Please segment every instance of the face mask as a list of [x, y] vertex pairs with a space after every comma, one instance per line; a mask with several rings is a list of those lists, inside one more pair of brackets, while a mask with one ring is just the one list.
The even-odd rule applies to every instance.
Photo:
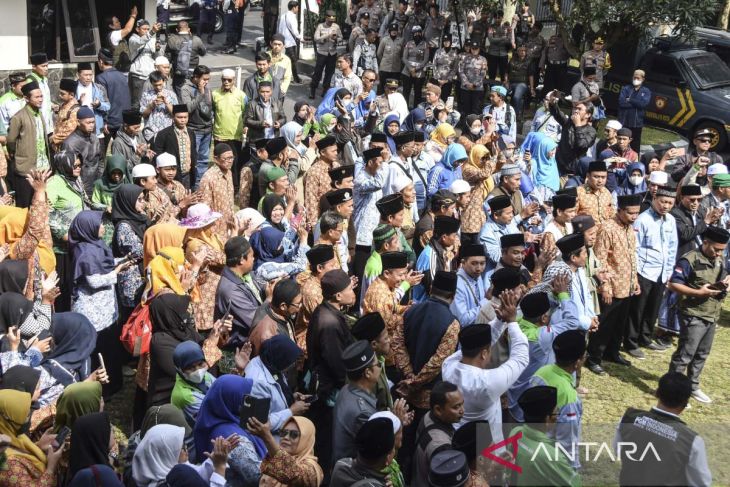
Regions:
[[422, 129], [424, 124], [415, 124], [415, 128], [418, 130], [421, 130]]
[[632, 84], [636, 87], [640, 86], [642, 83], [642, 81], [638, 79], [633, 79]]
[[351, 102], [350, 102], [345, 105], [346, 110], [349, 112], [353, 111], [356, 107], [355, 103]]
[[413, 35], [413, 38], [416, 43], [420, 42], [421, 41], [423, 37], [422, 34], [416, 34], [418, 35]]
[[471, 134], [476, 135], [480, 135], [482, 131], [482, 128], [480, 127], [476, 128], [470, 128], [470, 130]]
[[206, 373], [207, 373], [208, 369], [207, 367], [203, 367], [191, 373], [182, 375], [191, 383], [197, 384], [201, 383], [204, 379]]
[[396, 39], [398, 35], [397, 32], [391, 32], [390, 35], [391, 39], [395, 40]]
[[630, 183], [634, 186], [639, 186], [642, 182], [644, 180], [643, 176], [630, 176], [629, 179]]

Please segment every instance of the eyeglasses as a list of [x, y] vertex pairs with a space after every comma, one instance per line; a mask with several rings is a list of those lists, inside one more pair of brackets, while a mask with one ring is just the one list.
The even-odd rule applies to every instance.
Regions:
[[374, 78], [362, 78], [363, 81], [374, 82], [377, 80]]
[[234, 161], [235, 157], [233, 156], [222, 156], [219, 158], [223, 161], [229, 162], [230, 161]]
[[296, 308], [297, 309], [301, 308], [303, 302], [298, 302], [300, 303], [287, 303], [287, 306], [291, 306]]
[[232, 83], [234, 79], [222, 78], [222, 82], [225, 83]]
[[710, 143], [711, 141], [711, 139], [708, 139], [704, 138], [703, 139], [699, 139], [697, 140], [701, 143]]
[[77, 163], [79, 164], [74, 164], [73, 167], [76, 168], [80, 168], [82, 167], [81, 163]]
[[279, 434], [280, 438], [280, 439], [284, 439], [288, 437], [292, 440], [297, 440], [300, 436], [300, 432], [296, 430], [292, 430], [282, 429]]

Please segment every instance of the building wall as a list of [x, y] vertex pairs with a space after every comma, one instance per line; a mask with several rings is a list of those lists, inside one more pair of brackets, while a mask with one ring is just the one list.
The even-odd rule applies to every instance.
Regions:
[[28, 64], [28, 31], [27, 8], [26, 0], [7, 0], [4, 4], [2, 10], [2, 23], [0, 26], [0, 54], [0, 70], [11, 70], [19, 68], [31, 68]]

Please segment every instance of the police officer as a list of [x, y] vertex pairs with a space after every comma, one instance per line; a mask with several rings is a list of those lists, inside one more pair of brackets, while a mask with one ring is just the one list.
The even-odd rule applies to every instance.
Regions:
[[355, 438], [359, 429], [377, 410], [377, 399], [375, 392], [381, 372], [382, 364], [378, 361], [374, 351], [368, 342], [364, 340], [359, 340], [347, 347], [342, 353], [342, 358], [348, 381], [338, 394], [333, 413], [333, 453], [332, 464], [336, 463], [340, 458], [355, 457], [357, 453]]
[[599, 36], [593, 43], [593, 49], [585, 52], [581, 57], [580, 62], [580, 67], [581, 71], [588, 66], [592, 66], [596, 68], [596, 81], [601, 89], [603, 86], [603, 78], [606, 73], [611, 67], [611, 61], [609, 53], [604, 50], [604, 40]]
[[404, 40], [407, 42], [411, 40], [414, 32], [412, 27], [420, 26], [422, 30], [425, 29], [426, 23], [428, 19], [428, 13], [424, 8], [426, 4], [425, 0], [416, 0], [414, 4], [414, 9], [410, 15], [403, 31]]
[[675, 162], [675, 169], [670, 175], [675, 182], [679, 182], [687, 173], [694, 164], [698, 170], [701, 176], [705, 176], [703, 174], [710, 165], [724, 162], [722, 158], [719, 154], [710, 150], [712, 144], [713, 132], [708, 129], [700, 129], [695, 132], [693, 139], [693, 149], [682, 156], [678, 157]]
[[713, 226], [708, 226], [704, 233], [701, 247], [691, 251], [680, 257], [676, 264], [668, 286], [670, 290], [680, 295], [679, 305], [680, 335], [676, 350], [671, 359], [670, 371], [686, 373], [691, 382], [691, 396], [701, 403], [710, 403], [712, 399], [699, 389], [699, 378], [711, 349], [717, 321], [730, 279], [723, 265], [723, 257], [730, 235], [727, 230]]
[[676, 372], [669, 372], [660, 378], [656, 392], [657, 405], [648, 412], [632, 408], [627, 409], [620, 421], [613, 444], [627, 443], [632, 447], [620, 449], [621, 470], [619, 478], [619, 485], [681, 485], [708, 486], [712, 484], [712, 477], [707, 461], [704, 440], [678, 417], [687, 407], [693, 385], [688, 377]]
[[267, 46], [271, 44], [271, 38], [277, 31], [279, 11], [279, 0], [264, 0], [263, 4], [264, 18], [264, 41]]
[[325, 21], [319, 24], [316, 29], [314, 35], [314, 40], [316, 52], [316, 62], [310, 85], [310, 99], [314, 99], [316, 90], [324, 72], [323, 91], [323, 96], [329, 88], [334, 71], [337, 57], [337, 43], [343, 39], [343, 36], [339, 25], [335, 22], [336, 16], [334, 10], [327, 10], [325, 14]]
[[356, 45], [360, 42], [360, 40], [365, 38], [366, 32], [369, 28], [370, 22], [370, 14], [366, 12], [358, 17], [358, 25], [352, 28], [349, 38], [348, 43], [348, 52], [353, 53]]
[[564, 90], [564, 82], [567, 74], [568, 62], [570, 55], [566, 48], [560, 35], [556, 34], [550, 37], [548, 41], [547, 46], [542, 53], [539, 64], [540, 68], [544, 75], [544, 83], [543, 93], [549, 93], [555, 89]]
[[388, 27], [388, 35], [382, 36], [377, 51], [377, 55], [379, 70], [379, 78], [381, 82], [378, 87], [378, 94], [382, 95], [385, 89], [383, 81], [388, 80], [392, 80], [399, 81], [401, 76], [402, 60], [401, 58], [404, 42], [397, 23], [391, 23]]
[[429, 60], [429, 48], [428, 44], [423, 37], [423, 28], [419, 25], [412, 26], [412, 39], [405, 44], [402, 57], [403, 63], [402, 76], [403, 74], [403, 95], [408, 103], [412, 89], [414, 92], [414, 101], [412, 106], [418, 105], [422, 99], [422, 90], [425, 77], [424, 69]]
[[387, 79], [384, 83], [380, 83], [380, 86], [385, 90], [382, 94], [376, 97], [375, 103], [381, 118], [384, 119], [385, 115], [392, 111], [388, 95], [397, 93], [400, 85], [398, 79]]
[[429, 486], [434, 487], [460, 487], [466, 484], [470, 477], [469, 465], [465, 454], [459, 451], [453, 450], [444, 450], [437, 453], [431, 458], [429, 475], [428, 476]]
[[236, 52], [240, 38], [239, 32], [242, 32], [243, 11], [245, 7], [243, 0], [226, 0], [223, 5], [225, 14], [224, 23], [225, 21], [226, 37], [223, 53], [226, 54], [232, 54]]
[[459, 64], [459, 72], [461, 92], [461, 97], [460, 104], [462, 116], [466, 116], [473, 114], [481, 113], [484, 96], [484, 82], [487, 75], [487, 59], [480, 54], [480, 47], [478, 41], [474, 40], [470, 40], [466, 42], [467, 47], [467, 51]]
[[366, 3], [358, 10], [357, 17], [358, 22], [366, 13], [369, 18], [369, 24], [367, 27], [374, 29], [378, 32], [381, 26], [381, 23], [385, 17], [385, 13], [379, 2], [372, 0], [366, 0]]
[[391, 12], [385, 19], [381, 26], [380, 37], [384, 38], [386, 33], [385, 29], [391, 30], [392, 24], [397, 24], [398, 32], [403, 37], [405, 27], [409, 19], [405, 12], [408, 10], [408, 0], [400, 0], [397, 9]]

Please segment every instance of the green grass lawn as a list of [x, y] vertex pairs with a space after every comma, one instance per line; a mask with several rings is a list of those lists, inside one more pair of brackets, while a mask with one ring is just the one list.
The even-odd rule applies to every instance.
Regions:
[[[646, 409], [656, 404], [654, 393], [659, 377], [667, 371], [673, 348], [662, 352], [646, 351], [646, 360], [636, 360], [627, 355], [632, 362], [632, 367], [623, 367], [612, 364], [603, 364], [609, 374], [600, 377], [583, 368], [582, 385], [588, 389], [588, 394], [583, 397], [584, 413], [583, 420], [584, 430], [583, 441], [608, 441], [613, 435], [617, 424], [627, 407]], [[730, 301], [726, 300], [715, 336], [712, 351], [701, 376], [701, 389], [714, 400], [711, 404], [705, 405], [691, 399], [689, 408], [681, 416], [685, 422], [703, 436], [706, 442], [714, 485], [730, 485], [730, 464], [727, 460], [727, 446], [729, 446], [730, 420], [728, 373], [730, 369]], [[611, 485], [606, 479], [617, 479], [619, 464], [613, 462], [604, 454], [597, 463], [584, 463], [583, 485]]]
[[[651, 127], [648, 126], [643, 128], [641, 140], [642, 145], [653, 145], [673, 142], [685, 138], [675, 132], [666, 129]], [[598, 123], [597, 135], [599, 138], [603, 138], [603, 129], [608, 120], [612, 119], [613, 117], [602, 120]]]

